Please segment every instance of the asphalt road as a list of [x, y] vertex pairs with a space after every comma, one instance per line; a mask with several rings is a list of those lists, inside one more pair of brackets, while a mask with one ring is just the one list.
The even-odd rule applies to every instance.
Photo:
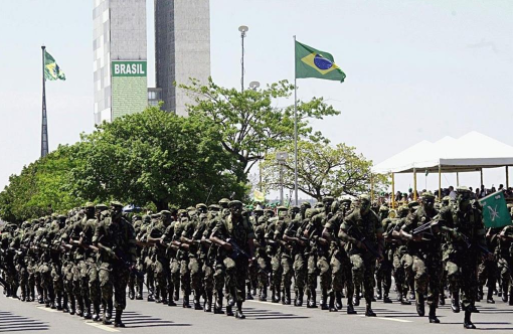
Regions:
[[[377, 314], [377, 318], [367, 318], [363, 316], [364, 306], [357, 307], [358, 315], [348, 315], [344, 312], [332, 313], [318, 309], [308, 309], [304, 307], [285, 306], [268, 302], [250, 301], [245, 302], [244, 309], [247, 319], [239, 320], [230, 317], [181, 308], [181, 303], [177, 308], [144, 301], [128, 301], [128, 306], [123, 318], [127, 327], [122, 329], [101, 325], [81, 318], [43, 307], [35, 303], [24, 303], [0, 295], [0, 333], [7, 332], [40, 333], [46, 332], [71, 334], [116, 332], [135, 333], [204, 333], [208, 334], [221, 333], [267, 334], [276, 333], [399, 333], [448, 333], [469, 332], [462, 327], [463, 313], [454, 314], [448, 305], [442, 307], [437, 311], [442, 324], [429, 324], [427, 317], [418, 317], [413, 306], [403, 306], [396, 302], [392, 304], [374, 303], [373, 309]], [[481, 330], [487, 330], [493, 333], [513, 333], [513, 306], [508, 306], [495, 297], [496, 301], [494, 305], [483, 303], [477, 305], [481, 313], [473, 315], [474, 324]]]

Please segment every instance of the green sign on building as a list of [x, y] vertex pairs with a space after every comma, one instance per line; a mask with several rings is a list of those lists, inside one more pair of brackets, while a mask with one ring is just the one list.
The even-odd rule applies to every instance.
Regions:
[[112, 113], [113, 119], [126, 115], [142, 112], [148, 106], [147, 85], [147, 61], [112, 61]]
[[147, 61], [112, 61], [112, 77], [147, 77]]

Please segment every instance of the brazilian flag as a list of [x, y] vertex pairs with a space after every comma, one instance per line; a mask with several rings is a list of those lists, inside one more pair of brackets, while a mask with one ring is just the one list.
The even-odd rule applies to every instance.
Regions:
[[335, 64], [333, 56], [329, 53], [315, 49], [309, 46], [296, 41], [295, 48], [296, 78], [316, 78], [328, 80], [334, 80], [343, 82], [346, 76], [344, 72]]
[[66, 80], [65, 74], [64, 73], [57, 64], [54, 58], [45, 50], [44, 53], [44, 75], [46, 80], [54, 81], [55, 80]]

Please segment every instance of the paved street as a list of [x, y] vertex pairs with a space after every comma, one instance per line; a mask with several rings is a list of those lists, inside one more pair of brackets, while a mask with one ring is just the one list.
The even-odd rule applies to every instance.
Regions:
[[[259, 334], [266, 333], [333, 333], [337, 332], [354, 333], [434, 333], [450, 333], [465, 332], [462, 326], [463, 313], [454, 314], [447, 305], [438, 310], [442, 324], [432, 325], [427, 322], [427, 317], [418, 317], [413, 306], [402, 306], [397, 303], [391, 304], [375, 303], [374, 309], [378, 316], [374, 318], [363, 317], [364, 307], [357, 307], [358, 315], [348, 316], [345, 312], [331, 313], [319, 309], [313, 310], [265, 302], [247, 301], [245, 307], [246, 320], [238, 320], [224, 316], [211, 314], [179, 307], [170, 307], [143, 301], [130, 301], [123, 319], [127, 327], [123, 329], [116, 329], [112, 326], [105, 326], [60, 312], [42, 307], [35, 303], [24, 303], [6, 298], [3, 294], [0, 298], [0, 333], [7, 332], [39, 333], [44, 330], [53, 333], [103, 333], [107, 332], [156, 333], [229, 333]], [[494, 305], [479, 303], [480, 314], [473, 315], [473, 321], [479, 330], [489, 330], [495, 333], [513, 333], [513, 307], [505, 305], [501, 300]]]

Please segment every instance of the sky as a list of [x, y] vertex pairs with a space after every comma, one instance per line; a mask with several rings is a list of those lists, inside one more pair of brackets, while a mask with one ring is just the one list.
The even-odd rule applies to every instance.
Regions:
[[[210, 4], [211, 20], [211, 75], [218, 84], [230, 87], [240, 87], [240, 61], [241, 53], [239, 25], [249, 26], [246, 39], [245, 82], [258, 81], [264, 85], [284, 79], [294, 80], [294, 59], [293, 36], [303, 43], [333, 54], [336, 62], [347, 75], [345, 83], [312, 79], [298, 79], [298, 99], [307, 100], [314, 96], [322, 96], [342, 114], [314, 122], [314, 127], [335, 143], [343, 142], [354, 147], [366, 157], [378, 163], [422, 140], [436, 141], [446, 136], [459, 137], [471, 131], [477, 131], [511, 145], [513, 141], [510, 131], [513, 121], [513, 0], [315, 0], [212, 0]], [[54, 150], [59, 144], [71, 144], [79, 140], [80, 134], [93, 132], [93, 64], [92, 18], [93, 0], [19, 0], [2, 2], [0, 14], [0, 165], [0, 190], [6, 185], [11, 174], [19, 173], [22, 167], [40, 156], [42, 80], [41, 73], [41, 45], [45, 44], [67, 76], [66, 82], [47, 82], [47, 98], [50, 150]], [[148, 86], [154, 86], [153, 1], [148, 0]], [[503, 169], [485, 171], [485, 185], [505, 183]], [[460, 184], [479, 185], [479, 173], [460, 174]], [[398, 188], [405, 191], [413, 182], [410, 175], [402, 175], [396, 178]], [[437, 175], [429, 175], [427, 179], [419, 175], [419, 186], [437, 187]], [[443, 176], [443, 185], [455, 184], [455, 175], [449, 174]]]

